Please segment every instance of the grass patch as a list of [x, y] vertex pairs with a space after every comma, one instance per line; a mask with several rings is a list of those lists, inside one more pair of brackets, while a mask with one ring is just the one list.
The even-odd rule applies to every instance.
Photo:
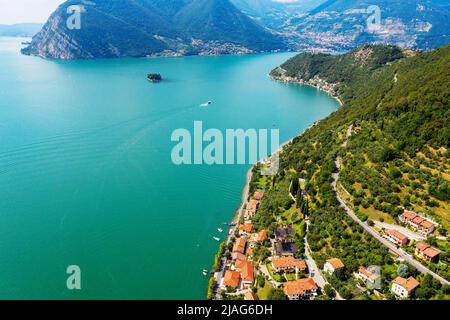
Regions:
[[274, 288], [270, 281], [267, 281], [266, 279], [264, 287], [258, 287], [257, 294], [260, 300], [269, 300], [268, 298], [271, 291]]

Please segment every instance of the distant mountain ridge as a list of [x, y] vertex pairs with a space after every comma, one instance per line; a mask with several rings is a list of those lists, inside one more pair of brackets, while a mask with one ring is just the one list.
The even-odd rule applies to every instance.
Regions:
[[41, 29], [43, 25], [44, 24], [34, 23], [20, 23], [22, 24], [4, 25], [0, 25], [0, 36], [5, 37], [31, 37], [38, 33]]
[[[288, 39], [290, 44], [300, 51], [324, 52], [331, 51], [345, 51], [353, 49], [367, 43], [372, 43], [388, 45], [396, 45], [401, 47], [428, 50], [450, 43], [450, 3], [446, 0], [404, 0], [400, 1], [388, 0], [317, 0], [315, 8], [311, 7], [309, 2], [299, 1], [286, 1], [270, 7], [270, 11], [257, 11], [258, 5], [266, 2], [268, 0], [233, 0], [240, 9], [256, 17], [265, 26], [285, 35]], [[369, 21], [373, 21], [374, 12], [367, 9], [376, 5], [380, 11], [381, 24], [379, 28], [370, 30], [367, 25]]]
[[228, 0], [108, 0], [82, 1], [84, 10], [81, 14], [81, 30], [71, 30], [65, 25], [68, 17], [67, 10], [69, 6], [81, 4], [79, 0], [69, 0], [62, 4], [51, 16], [41, 31], [33, 39], [31, 45], [23, 50], [24, 54], [35, 55], [48, 58], [63, 59], [85, 59], [127, 57], [138, 57], [154, 55], [180, 55], [241, 53], [280, 50], [285, 50], [287, 47], [282, 38], [272, 33], [241, 12]]

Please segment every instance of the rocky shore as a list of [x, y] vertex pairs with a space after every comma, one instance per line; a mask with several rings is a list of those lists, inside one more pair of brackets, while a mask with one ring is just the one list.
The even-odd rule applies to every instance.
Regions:
[[289, 83], [293, 83], [310, 86], [325, 92], [328, 94], [340, 104], [340, 106], [343, 106], [343, 102], [339, 97], [336, 90], [338, 83], [329, 83], [316, 75], [316, 76], [306, 81], [306, 80], [296, 77], [286, 76], [287, 71], [280, 67], [278, 67], [269, 75], [272, 80], [282, 82]]

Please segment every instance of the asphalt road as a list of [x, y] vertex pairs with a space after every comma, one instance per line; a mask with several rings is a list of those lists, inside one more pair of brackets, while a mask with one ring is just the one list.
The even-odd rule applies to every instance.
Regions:
[[449, 285], [450, 287], [450, 282], [433, 272], [417, 261], [413, 259], [410, 255], [406, 253], [384, 238], [376, 231], [365, 223], [360, 220], [354, 213], [345, 203], [340, 197], [337, 191], [337, 183], [339, 175], [340, 163], [340, 159], [338, 156], [335, 161], [338, 172], [334, 173], [332, 179], [332, 185], [337, 198], [340, 204], [351, 218], [373, 236], [380, 242], [399, 257], [407, 262], [421, 272], [425, 274], [430, 274], [434, 278], [444, 285]]

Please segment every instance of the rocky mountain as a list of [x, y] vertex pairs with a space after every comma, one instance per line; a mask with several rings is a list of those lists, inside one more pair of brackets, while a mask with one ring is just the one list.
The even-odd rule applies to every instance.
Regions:
[[[281, 37], [275, 35], [241, 12], [228, 0], [101, 0], [89, 1], [69, 0], [62, 4], [51, 16], [41, 31], [33, 39], [31, 45], [23, 50], [24, 54], [60, 59], [84, 59], [162, 55], [221, 54], [282, 50], [287, 48]], [[70, 27], [78, 17], [79, 28]]]
[[358, 47], [365, 43], [390, 44], [399, 46], [403, 48], [415, 48], [428, 50], [450, 43], [450, 3], [445, 0], [327, 0], [315, 1], [316, 7], [311, 9], [309, 1], [281, 1], [275, 6], [270, 6], [269, 11], [257, 12], [255, 3], [261, 4], [268, 0], [232, 0], [245, 12], [249, 11], [250, 15], [256, 15], [265, 26], [283, 34], [288, 38], [290, 43], [298, 50], [315, 51], [344, 51]]
[[5, 37], [31, 37], [38, 33], [41, 29], [43, 25], [42, 24], [34, 23], [22, 23], [24, 24], [4, 25], [0, 25], [0, 36]]
[[281, 30], [284, 25], [290, 18], [313, 9], [326, 0], [303, 0], [297, 1], [251, 0], [231, 0], [234, 5], [243, 12], [267, 27], [277, 30]]

